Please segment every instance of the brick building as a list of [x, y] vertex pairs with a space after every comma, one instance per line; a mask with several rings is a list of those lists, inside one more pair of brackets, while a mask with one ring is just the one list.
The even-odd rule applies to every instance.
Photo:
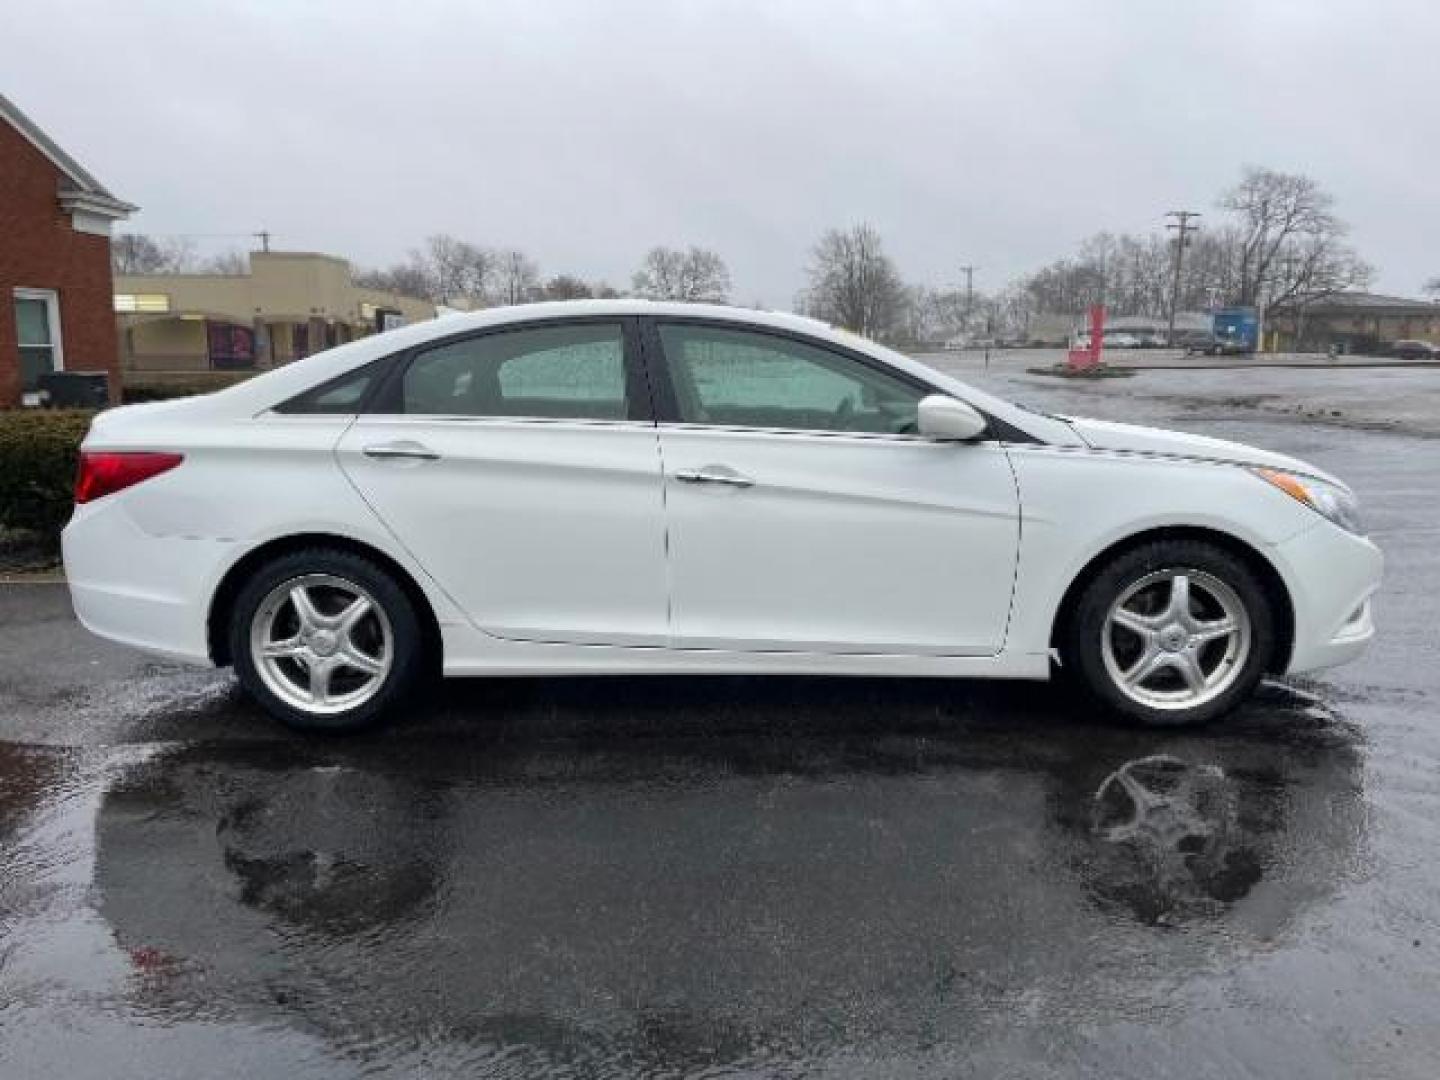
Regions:
[[0, 407], [16, 406], [35, 389], [40, 373], [54, 370], [107, 372], [112, 398], [118, 397], [120, 386], [109, 242], [111, 224], [137, 209], [115, 197], [6, 98], [0, 94]]
[[1396, 340], [1421, 340], [1440, 345], [1440, 302], [1422, 299], [1391, 296], [1358, 291], [1345, 291], [1321, 296], [1301, 296], [1276, 305], [1267, 316], [1267, 334], [1274, 348], [1284, 351], [1323, 351], [1334, 346], [1342, 352], [1360, 354], [1384, 354]]

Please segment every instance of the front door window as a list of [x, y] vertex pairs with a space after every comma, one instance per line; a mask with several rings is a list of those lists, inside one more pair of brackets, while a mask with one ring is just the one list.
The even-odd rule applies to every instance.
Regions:
[[925, 392], [845, 355], [780, 335], [695, 324], [661, 324], [659, 332], [673, 382], [681, 422], [716, 426], [844, 433], [915, 434], [918, 403]]
[[37, 391], [40, 375], [61, 369], [58, 304], [55, 293], [41, 290], [17, 290], [14, 299], [22, 392], [31, 393]]

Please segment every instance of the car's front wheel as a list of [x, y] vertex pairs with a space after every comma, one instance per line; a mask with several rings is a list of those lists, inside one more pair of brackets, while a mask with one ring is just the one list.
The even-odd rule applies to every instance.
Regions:
[[1178, 540], [1149, 543], [1121, 554], [1098, 572], [1082, 591], [1070, 617], [1062, 647], [1062, 663], [1073, 670], [1095, 699], [1114, 711], [1149, 725], [1177, 725], [1204, 722], [1231, 710], [1255, 689], [1274, 650], [1274, 621], [1266, 592], [1247, 563], [1225, 549], [1202, 541]]
[[240, 683], [273, 715], [294, 728], [310, 731], [351, 732], [370, 726], [385, 716], [412, 690], [421, 674], [422, 627], [413, 601], [386, 570], [360, 555], [328, 548], [291, 552], [266, 565], [245, 584], [236, 599], [231, 626], [231, 652]]

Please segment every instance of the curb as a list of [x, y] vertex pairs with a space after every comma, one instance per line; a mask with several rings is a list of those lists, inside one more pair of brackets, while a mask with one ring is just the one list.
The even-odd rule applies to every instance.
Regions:
[[62, 570], [58, 569], [48, 569], [48, 570], [0, 572], [0, 586], [22, 585], [64, 584], [66, 579]]
[[1372, 362], [1326, 363], [1284, 362], [1250, 362], [1237, 364], [1205, 363], [1115, 364], [1118, 369], [1140, 371], [1173, 370], [1226, 370], [1233, 371], [1257, 369], [1302, 369], [1326, 371], [1373, 369], [1385, 369], [1440, 368], [1440, 361], [1390, 362], [1377, 360]]

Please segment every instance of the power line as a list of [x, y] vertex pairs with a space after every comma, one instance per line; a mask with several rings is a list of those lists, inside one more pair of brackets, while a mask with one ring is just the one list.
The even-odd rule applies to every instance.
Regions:
[[262, 229], [258, 231], [236, 232], [167, 232], [163, 233], [147, 232], [142, 235], [155, 239], [260, 239], [263, 251], [268, 252], [273, 235], [270, 231]]

